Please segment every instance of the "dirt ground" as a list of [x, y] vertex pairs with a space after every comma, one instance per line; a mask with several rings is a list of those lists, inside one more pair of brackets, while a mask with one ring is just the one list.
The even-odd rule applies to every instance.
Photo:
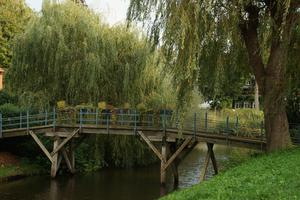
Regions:
[[17, 157], [14, 155], [8, 152], [0, 152], [0, 166], [11, 165], [15, 165], [19, 164], [18, 157]]

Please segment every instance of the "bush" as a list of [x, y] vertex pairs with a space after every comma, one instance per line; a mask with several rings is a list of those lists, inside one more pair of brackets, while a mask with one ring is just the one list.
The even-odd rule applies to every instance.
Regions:
[[2, 115], [2, 117], [12, 117], [18, 115], [19, 115], [20, 112], [24, 112], [24, 109], [23, 109], [16, 105], [10, 103], [6, 103], [2, 105], [0, 105], [0, 112]]

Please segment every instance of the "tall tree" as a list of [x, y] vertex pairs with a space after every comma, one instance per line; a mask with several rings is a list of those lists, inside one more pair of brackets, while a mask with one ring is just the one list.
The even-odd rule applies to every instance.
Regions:
[[[171, 1], [162, 0], [154, 1], [131, 0], [130, 6], [128, 12], [128, 19], [133, 20], [149, 21], [152, 25], [149, 32], [151, 36], [151, 40], [156, 44], [162, 43], [170, 60], [174, 65], [173, 71], [179, 76], [176, 76], [181, 89], [180, 95], [185, 96], [186, 91], [190, 90], [193, 86], [193, 81], [197, 80], [199, 67], [203, 67], [196, 62], [204, 54], [212, 54], [216, 51], [214, 46], [209, 44], [213, 42], [220, 44], [219, 48], [223, 48], [221, 52], [233, 51], [236, 48], [247, 53], [248, 57], [246, 60], [236, 59], [236, 67], [241, 63], [245, 63], [250, 66], [257, 82], [264, 101], [265, 124], [267, 140], [267, 149], [271, 151], [288, 147], [291, 143], [288, 127], [288, 122], [286, 112], [287, 66], [289, 51], [291, 44], [292, 46], [291, 34], [293, 30], [299, 27], [300, 0], [235, 0], [231, 1], [227, 0], [222, 1], [198, 0], [193, 1], [189, 0]], [[222, 60], [224, 53], [217, 52], [217, 60]], [[204, 67], [216, 68], [217, 67], [208, 65]], [[222, 62], [218, 62], [217, 65], [222, 65]]]
[[23, 31], [30, 18], [34, 15], [30, 8], [26, 6], [24, 0], [1, 0], [0, 3], [0, 66], [7, 68], [11, 65], [12, 49], [12, 41], [15, 36]]
[[90, 103], [95, 104], [101, 101], [105, 101], [113, 105], [119, 106], [127, 102], [132, 105], [136, 105], [143, 101], [144, 97], [148, 96], [160, 87], [153, 88], [149, 88], [149, 83], [158, 77], [154, 77], [161, 74], [155, 71], [154, 56], [145, 38], [139, 35], [138, 31], [132, 29], [128, 29], [122, 25], [111, 28], [101, 21], [98, 15], [92, 11], [70, 1], [63, 3], [52, 3], [49, 1], [44, 1], [43, 8], [40, 15], [31, 22], [24, 34], [17, 36], [13, 51], [12, 67], [8, 70], [7, 77], [7, 85], [9, 90], [18, 94], [25, 105], [32, 106], [38, 103], [40, 107], [49, 104], [53, 105], [60, 100], [64, 100], [71, 105], [76, 105], [82, 103]]

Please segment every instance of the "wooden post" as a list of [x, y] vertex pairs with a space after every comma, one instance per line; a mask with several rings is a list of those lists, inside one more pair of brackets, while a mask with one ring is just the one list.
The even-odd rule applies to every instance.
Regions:
[[205, 130], [209, 129], [208, 128], [208, 114], [209, 113], [205, 112]]
[[204, 163], [204, 165], [201, 171], [200, 178], [200, 182], [204, 181], [205, 179], [206, 174], [210, 159], [212, 160], [213, 167], [216, 175], [217, 173], [218, 175], [218, 169], [216, 159], [214, 154], [213, 149], [214, 144], [212, 143], [207, 143], [207, 152], [206, 157]]
[[165, 186], [166, 182], [166, 171], [165, 166], [167, 158], [167, 146], [166, 137], [164, 137], [162, 138], [161, 157], [162, 155], [161, 163], [160, 178], [161, 186]]
[[194, 139], [196, 139], [196, 135], [197, 127], [196, 125], [197, 115], [198, 114], [194, 113], [194, 124], [193, 131], [194, 129], [193, 135], [194, 133]]
[[96, 109], [96, 114], [95, 119], [96, 117], [95, 121], [97, 127], [98, 125], [98, 115], [99, 111], [97, 107]]
[[45, 125], [49, 124], [48, 123], [48, 113], [46, 109], [45, 114]]
[[55, 131], [56, 125], [56, 111], [54, 106], [53, 111], [53, 131]]
[[27, 133], [29, 130], [29, 112], [28, 110], [26, 114], [27, 118], [26, 116], [27, 120], [26, 118], [27, 129]]
[[[178, 158], [174, 159], [174, 160], [171, 165], [172, 166], [173, 180], [173, 184], [174, 188], [177, 188], [179, 183], [178, 165], [179, 163], [177, 159]], [[176, 143], [172, 143], [170, 146], [170, 154], [174, 155], [176, 152], [177, 147]]]
[[[56, 177], [56, 175], [58, 168], [57, 169], [58, 165], [58, 156], [59, 152], [55, 153], [52, 157], [51, 173], [51, 177], [54, 178]], [[54, 138], [53, 150], [55, 150], [59, 145], [59, 138]]]
[[236, 130], [238, 130], [239, 124], [239, 119], [237, 115], [236, 117]]
[[226, 119], [226, 131], [229, 131], [229, 116], [227, 116]]
[[80, 109], [80, 118], [79, 116], [80, 120], [80, 133], [82, 130], [82, 126], [83, 122], [82, 115], [82, 109]]
[[22, 128], [22, 112], [20, 112], [19, 120], [20, 124], [20, 126], [18, 127]]
[[72, 169], [71, 173], [75, 173], [76, 169], [75, 171], [75, 151], [74, 140], [73, 138], [70, 142], [69, 151], [69, 155], [70, 161], [72, 168]]

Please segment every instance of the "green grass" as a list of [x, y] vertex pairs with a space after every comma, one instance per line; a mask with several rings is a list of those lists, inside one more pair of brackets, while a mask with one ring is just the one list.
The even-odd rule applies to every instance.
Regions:
[[22, 163], [24, 162], [20, 163], [20, 164], [16, 166], [17, 165], [0, 166], [0, 181], [11, 177], [22, 176], [28, 176], [42, 173], [43, 171], [40, 166], [39, 166], [36, 164]]
[[268, 199], [273, 200], [285, 200], [300, 199], [300, 149], [298, 148], [286, 151], [274, 153], [269, 155], [265, 155], [250, 159], [244, 163], [217, 176], [208, 181], [201, 183], [190, 188], [175, 192], [161, 199], [164, 200], [178, 200], [182, 199], [187, 200], [194, 200], [198, 199], [215, 200], [264, 200]]

